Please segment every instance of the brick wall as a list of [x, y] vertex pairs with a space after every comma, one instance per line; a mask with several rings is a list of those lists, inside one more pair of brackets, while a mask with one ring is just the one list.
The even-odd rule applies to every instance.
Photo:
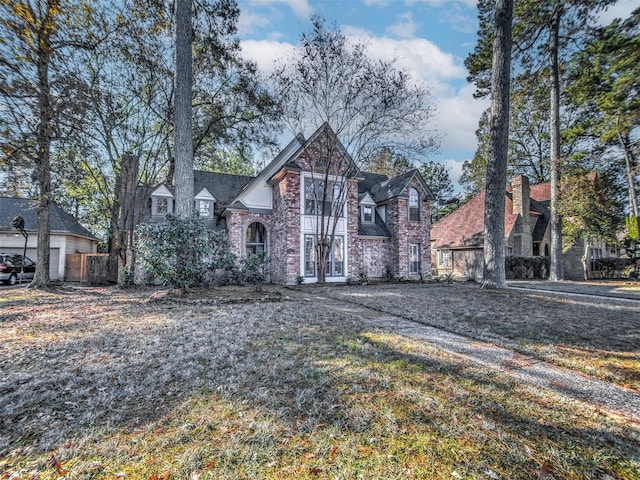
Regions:
[[409, 220], [408, 197], [410, 188], [416, 188], [422, 197], [424, 194], [418, 182], [412, 182], [406, 188], [402, 195], [391, 200], [387, 206], [387, 224], [392, 237], [390, 244], [389, 261], [391, 266], [398, 275], [405, 277], [410, 277], [410, 244], [421, 244], [421, 270], [423, 274], [431, 275], [430, 234], [430, 208], [428, 202], [420, 202], [420, 222]]
[[272, 278], [274, 282], [283, 283], [295, 283], [297, 277], [300, 273], [300, 172], [287, 171], [284, 177], [272, 186], [273, 203], [271, 255], [271, 262]]

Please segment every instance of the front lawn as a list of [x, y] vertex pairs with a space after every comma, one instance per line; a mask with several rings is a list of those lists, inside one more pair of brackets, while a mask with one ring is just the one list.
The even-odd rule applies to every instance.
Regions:
[[[362, 316], [326, 309], [313, 295], [273, 287], [262, 293], [219, 288], [175, 300], [138, 290], [127, 292], [114, 288], [41, 292], [23, 289], [0, 291], [0, 478], [139, 479], [457, 479], [640, 479], [640, 424], [541, 389], [514, 381], [507, 373], [487, 368], [431, 345], [375, 330]], [[520, 337], [487, 325], [493, 310], [509, 302], [527, 306], [531, 296], [523, 293], [481, 292], [465, 285], [423, 287], [403, 285], [396, 289], [379, 286], [333, 288], [331, 295], [370, 295], [373, 302], [396, 294], [403, 313], [431, 322], [449, 305], [450, 314], [485, 335], [501, 336], [520, 345]], [[638, 344], [612, 327], [610, 340], [600, 339], [597, 347], [615, 356], [623, 351], [638, 358]], [[537, 333], [548, 329], [543, 312], [527, 311], [534, 345]], [[564, 333], [562, 346], [581, 349], [583, 338]], [[523, 319], [515, 320], [513, 329], [524, 332]], [[542, 305], [562, 312], [567, 304]]]

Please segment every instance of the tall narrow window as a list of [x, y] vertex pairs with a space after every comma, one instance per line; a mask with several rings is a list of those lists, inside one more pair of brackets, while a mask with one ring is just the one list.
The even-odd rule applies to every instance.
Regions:
[[419, 274], [421, 270], [420, 251], [420, 244], [412, 244], [408, 247], [410, 247], [410, 274]]
[[316, 266], [315, 255], [315, 235], [305, 235], [304, 240], [304, 273], [305, 277], [315, 277], [316, 273], [315, 266]]
[[330, 256], [328, 260], [326, 275], [329, 277], [336, 276], [344, 276], [344, 241], [343, 237], [335, 237], [333, 242]]
[[412, 188], [409, 192], [409, 219], [412, 221], [420, 221], [419, 200], [418, 193], [416, 189]]
[[266, 246], [266, 230], [263, 224], [258, 222], [254, 222], [249, 225], [247, 229], [246, 236], [246, 254], [258, 254], [262, 253], [266, 251], [265, 244]]

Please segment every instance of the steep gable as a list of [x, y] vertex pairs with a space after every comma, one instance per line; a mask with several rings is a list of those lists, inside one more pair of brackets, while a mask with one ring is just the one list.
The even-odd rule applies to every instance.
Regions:
[[427, 201], [435, 199], [429, 188], [417, 169], [414, 169], [410, 171], [376, 185], [371, 188], [376, 203], [382, 203], [399, 196], [407, 194], [406, 190], [408, 186], [414, 179], [418, 181], [425, 193], [423, 200]]

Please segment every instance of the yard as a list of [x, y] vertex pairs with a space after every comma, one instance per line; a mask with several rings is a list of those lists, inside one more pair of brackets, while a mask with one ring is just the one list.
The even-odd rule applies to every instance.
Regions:
[[534, 479], [640, 479], [640, 425], [638, 421], [559, 394], [516, 381], [508, 372], [489, 368], [438, 347], [379, 329], [366, 317], [348, 308], [327, 308], [339, 298], [405, 318], [485, 340], [640, 391], [640, 306], [617, 302], [605, 303], [519, 291], [482, 291], [475, 285], [456, 283], [284, 288], [268, 286], [262, 293], [239, 287], [221, 287], [178, 295], [141, 290], [63, 288], [50, 292], [16, 289], [0, 290], [0, 478], [265, 479]]

